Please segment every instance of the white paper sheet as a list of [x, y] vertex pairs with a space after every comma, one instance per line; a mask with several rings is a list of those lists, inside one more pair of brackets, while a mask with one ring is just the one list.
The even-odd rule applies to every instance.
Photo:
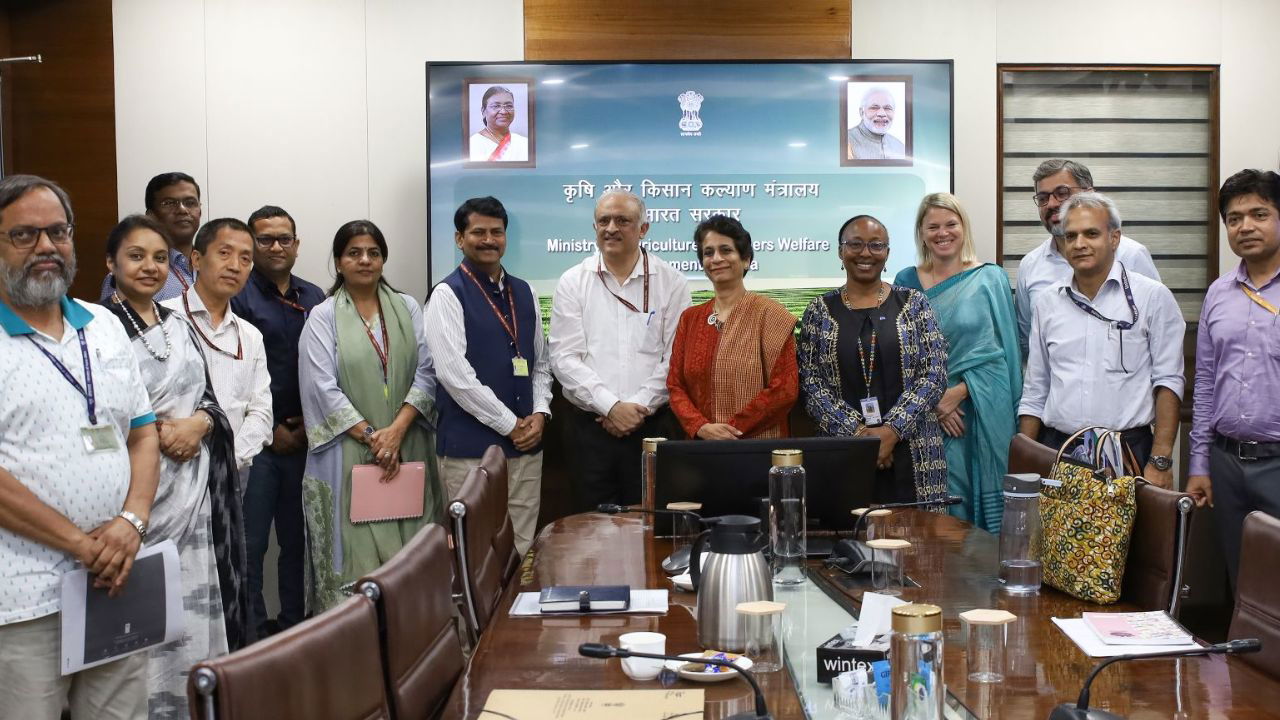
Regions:
[[139, 550], [121, 595], [109, 599], [106, 590], [90, 588], [92, 581], [86, 568], [63, 574], [61, 581], [61, 674], [67, 675], [178, 639], [185, 628], [178, 551], [171, 539]]
[[1076, 643], [1078, 647], [1090, 657], [1098, 658], [1132, 654], [1148, 654], [1182, 650], [1198, 649], [1204, 646], [1196, 642], [1174, 645], [1109, 645], [1101, 641], [1096, 634], [1085, 622], [1082, 618], [1055, 618], [1051, 620], [1065, 634]]
[[858, 626], [852, 643], [858, 647], [872, 647], [876, 636], [887, 634], [891, 631], [893, 608], [907, 603], [899, 597], [870, 592], [865, 592], [862, 597], [861, 607], [858, 616]]
[[630, 590], [630, 609], [620, 611], [599, 611], [588, 613], [569, 613], [565, 612], [543, 613], [539, 605], [539, 592], [531, 592], [519, 593], [512, 605], [509, 615], [513, 617], [532, 616], [550, 617], [579, 615], [644, 614], [650, 613], [665, 614], [668, 609], [668, 589], [635, 589]]

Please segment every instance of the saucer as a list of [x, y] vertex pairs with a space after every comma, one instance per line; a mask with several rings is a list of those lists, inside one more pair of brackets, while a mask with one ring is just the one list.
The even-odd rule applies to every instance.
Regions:
[[694, 591], [691, 576], [688, 572], [682, 574], [673, 576], [669, 578], [674, 585], [679, 589], [685, 591], [690, 592]]
[[[688, 660], [684, 661], [668, 661], [664, 664], [668, 669], [675, 670], [680, 677], [696, 682], [708, 683], [721, 682], [740, 675], [736, 671], [725, 668], [720, 668], [721, 672], [710, 672], [704, 671], [700, 672], [683, 669], [685, 665], [692, 663], [696, 664], [706, 656], [702, 652], [683, 653], [679, 656]], [[754, 664], [748, 657], [741, 656], [732, 661], [736, 666], [749, 671]]]

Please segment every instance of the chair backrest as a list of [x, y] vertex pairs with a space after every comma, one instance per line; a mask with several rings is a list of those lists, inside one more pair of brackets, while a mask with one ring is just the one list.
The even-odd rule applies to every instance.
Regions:
[[1176, 617], [1181, 597], [1182, 572], [1190, 517], [1195, 503], [1189, 494], [1164, 489], [1146, 482], [1138, 482], [1136, 492], [1136, 512], [1122, 586], [1121, 599], [1137, 605], [1145, 610], [1164, 610]]
[[488, 623], [506, 584], [519, 566], [519, 558], [515, 549], [515, 537], [508, 509], [508, 486], [506, 460], [501, 448], [495, 445], [488, 447], [479, 465], [469, 471], [457, 495], [449, 504], [449, 513], [453, 517], [455, 545], [468, 613], [467, 621], [474, 639]]
[[447, 531], [443, 526], [432, 524], [423, 528], [386, 563], [360, 580], [356, 586], [376, 603], [388, 693], [395, 717], [403, 720], [436, 717], [446, 701], [466, 662], [452, 615], [452, 584], [442, 581], [453, 574]]
[[244, 720], [270, 717], [276, 720], [372, 720], [390, 717], [380, 659], [376, 611], [371, 600], [358, 594], [316, 617], [234, 653], [198, 663], [189, 676], [187, 691], [193, 720]]
[[1228, 633], [1228, 639], [1259, 638], [1262, 642], [1261, 651], [1239, 656], [1245, 661], [1276, 677], [1280, 677], [1280, 576], [1276, 572], [1275, 559], [1280, 553], [1280, 520], [1260, 511], [1253, 511], [1244, 520], [1241, 544], [1241, 554], [1236, 589], [1235, 608]]
[[1052, 448], [1044, 445], [1024, 434], [1018, 433], [1012, 439], [1009, 450], [1008, 470], [1009, 474], [1030, 473], [1038, 474], [1042, 477], [1048, 477], [1057, 456], [1058, 448]]

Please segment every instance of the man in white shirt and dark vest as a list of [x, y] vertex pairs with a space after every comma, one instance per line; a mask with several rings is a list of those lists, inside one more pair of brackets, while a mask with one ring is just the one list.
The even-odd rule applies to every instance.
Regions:
[[488, 446], [499, 445], [507, 458], [509, 507], [517, 549], [523, 556], [535, 536], [540, 502], [543, 430], [550, 415], [551, 375], [538, 298], [528, 283], [506, 273], [501, 261], [506, 249], [508, 218], [504, 206], [494, 197], [469, 198], [455, 211], [455, 241], [463, 256], [462, 264], [432, 289], [424, 314], [425, 336], [439, 379], [437, 447], [441, 477], [449, 499], [455, 498], [469, 470], [477, 465]]
[[1068, 436], [1085, 427], [1098, 426], [1119, 431], [1147, 481], [1165, 488], [1172, 487], [1171, 457], [1179, 422], [1179, 407], [1184, 387], [1183, 343], [1186, 326], [1172, 292], [1159, 282], [1129, 270], [1115, 255], [1121, 239], [1121, 219], [1113, 202], [1101, 194], [1091, 192], [1074, 195], [1062, 207], [1064, 233], [1062, 246], [1074, 275], [1041, 294], [1034, 309], [1024, 386], [1019, 411], [1019, 431], [1049, 446], [1060, 446]]
[[0, 717], [39, 720], [58, 720], [66, 702], [73, 718], [145, 719], [147, 711], [146, 653], [138, 653], [66, 676], [61, 673], [60, 590], [63, 574], [78, 568], [88, 568], [96, 585], [114, 595], [123, 589], [145, 536], [159, 477], [159, 443], [154, 414], [130, 342], [119, 322], [104, 307], [76, 302], [65, 295], [77, 269], [72, 241], [74, 216], [66, 193], [54, 183], [31, 175], [12, 175], [0, 180], [0, 376], [6, 379], [0, 386]]
[[[1064, 203], [1076, 193], [1094, 191], [1094, 182], [1090, 170], [1082, 164], [1067, 159], [1051, 159], [1041, 163], [1032, 176], [1036, 192], [1033, 197], [1041, 221], [1051, 236], [1023, 257], [1018, 266], [1015, 301], [1022, 355], [1026, 359], [1033, 312], [1039, 294], [1057, 284], [1070, 279], [1073, 270], [1062, 244], [1063, 230], [1060, 212]], [[1161, 278], [1148, 249], [1140, 243], [1122, 234], [1115, 252], [1116, 260], [1124, 264], [1128, 272], [1143, 275], [1159, 282]]]
[[601, 503], [632, 504], [640, 500], [640, 451], [643, 437], [664, 436], [675, 429], [668, 403], [667, 377], [671, 348], [681, 312], [691, 303], [687, 279], [673, 267], [640, 246], [648, 227], [643, 199], [628, 191], [610, 190], [601, 196], [595, 208], [594, 223], [598, 251], [567, 271], [560, 278], [553, 299], [550, 338], [551, 366], [573, 408], [570, 437], [576, 465], [575, 497], [579, 510], [591, 510]]

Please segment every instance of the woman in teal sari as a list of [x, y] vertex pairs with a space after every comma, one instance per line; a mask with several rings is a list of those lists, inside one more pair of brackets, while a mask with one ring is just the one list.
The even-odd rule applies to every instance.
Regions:
[[[307, 566], [308, 612], [315, 615], [340, 601], [342, 588], [389, 560], [425, 523], [439, 522], [444, 508], [437, 481], [433, 431], [435, 375], [423, 332], [420, 305], [410, 296], [394, 291], [382, 277], [388, 246], [380, 230], [369, 221], [352, 221], [339, 228], [332, 247], [338, 277], [326, 300], [310, 312], [299, 342], [299, 373], [305, 426], [309, 449], [302, 486], [309, 555]], [[353, 465], [379, 465], [384, 480], [395, 476], [401, 462], [425, 462], [427, 479], [421, 512], [417, 517], [355, 524], [350, 521], [351, 479]]]
[[1001, 482], [1007, 470], [1009, 444], [1016, 430], [1016, 415], [1022, 384], [1017, 327], [1008, 277], [1000, 266], [977, 262], [967, 214], [956, 198], [948, 193], [934, 193], [923, 198], [916, 216], [916, 236], [919, 265], [899, 272], [894, 284], [925, 292], [949, 346], [947, 389], [935, 409], [944, 433], [949, 492], [965, 499], [963, 504], [951, 507], [951, 513], [991, 532], [999, 532], [1003, 505]]

